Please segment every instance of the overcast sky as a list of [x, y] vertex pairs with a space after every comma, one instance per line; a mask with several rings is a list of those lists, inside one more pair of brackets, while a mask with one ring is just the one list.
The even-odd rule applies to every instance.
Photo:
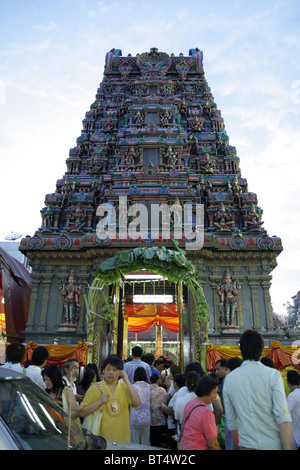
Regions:
[[103, 77], [105, 54], [113, 47], [121, 49], [124, 55], [142, 53], [156, 47], [163, 52], [188, 55], [189, 49], [198, 47], [203, 51], [205, 75], [217, 105], [222, 113], [230, 143], [237, 148], [243, 178], [247, 178], [250, 191], [257, 193], [259, 205], [263, 210], [264, 225], [269, 235], [276, 235], [282, 238], [284, 251], [278, 258], [278, 266], [273, 272], [273, 283], [271, 293], [274, 310], [281, 314], [284, 310], [281, 306], [300, 290], [299, 154], [300, 142], [300, 0], [219, 0], [153, 1], [41, 0], [0, 0], [0, 104], [1, 212], [0, 241], [12, 232], [31, 236], [41, 225], [40, 211], [44, 206], [45, 194], [54, 192], [57, 180], [65, 174], [69, 149], [74, 147], [82, 129], [82, 120], [94, 101], [97, 89]]

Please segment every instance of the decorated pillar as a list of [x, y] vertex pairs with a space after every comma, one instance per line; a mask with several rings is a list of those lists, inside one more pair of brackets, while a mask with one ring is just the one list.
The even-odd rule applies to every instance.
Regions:
[[270, 294], [270, 289], [271, 285], [270, 278], [266, 280], [262, 279], [261, 284], [263, 289], [264, 297], [265, 309], [265, 313], [266, 327], [270, 330], [274, 330], [275, 326], [273, 325], [272, 316], [272, 310]]
[[249, 276], [248, 280], [249, 280], [248, 284], [250, 288], [251, 292], [252, 311], [252, 315], [253, 327], [255, 329], [259, 328], [259, 323], [258, 302], [258, 293], [259, 283], [257, 280], [253, 280]]
[[30, 332], [34, 327], [34, 317], [39, 290], [39, 288], [41, 281], [41, 274], [37, 272], [31, 274], [31, 276], [32, 288], [30, 300], [30, 306], [26, 328], [26, 330]]
[[49, 273], [43, 273], [42, 278], [43, 291], [42, 300], [42, 308], [40, 320], [40, 327], [45, 328], [47, 328], [47, 315], [49, 298], [50, 290], [52, 283], [53, 274]]
[[160, 324], [156, 324], [156, 350], [155, 357], [158, 358], [158, 357], [163, 355], [163, 332], [162, 325]]

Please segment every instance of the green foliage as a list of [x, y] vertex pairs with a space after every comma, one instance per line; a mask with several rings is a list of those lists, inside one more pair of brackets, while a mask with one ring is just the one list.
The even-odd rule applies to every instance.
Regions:
[[290, 303], [291, 302], [286, 302], [284, 305], [286, 312], [288, 323], [291, 326], [296, 326], [297, 316], [297, 308]]

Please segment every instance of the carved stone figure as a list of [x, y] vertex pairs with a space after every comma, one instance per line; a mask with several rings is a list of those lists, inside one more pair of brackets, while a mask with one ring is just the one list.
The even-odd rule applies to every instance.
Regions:
[[261, 221], [262, 215], [262, 210], [254, 204], [251, 204], [250, 208], [248, 209], [244, 218], [246, 229], [253, 230], [261, 230], [261, 226], [264, 222]]
[[79, 297], [82, 290], [82, 286], [75, 283], [74, 276], [70, 275], [68, 280], [68, 284], [66, 285], [62, 282], [59, 287], [60, 292], [64, 298], [63, 306], [64, 310], [64, 322], [67, 324], [76, 325], [78, 322], [80, 310]]
[[239, 207], [241, 207], [241, 196], [243, 191], [241, 186], [240, 185], [236, 174], [235, 177], [231, 184], [229, 181], [228, 185], [228, 189], [231, 190], [233, 195], [234, 201], [238, 203]]
[[206, 153], [201, 157], [200, 162], [200, 168], [203, 173], [214, 173], [214, 165], [215, 161], [214, 160], [210, 155], [209, 153]]
[[105, 132], [113, 132], [114, 128], [114, 124], [112, 119], [113, 118], [109, 117], [104, 121], [103, 126], [104, 133]]
[[232, 281], [229, 271], [230, 270], [226, 270], [223, 280], [221, 284], [217, 286], [217, 291], [220, 297], [219, 309], [220, 315], [220, 321], [222, 325], [229, 326], [236, 326], [235, 320], [237, 308], [237, 297], [240, 291], [241, 287], [238, 280]]
[[161, 119], [161, 123], [162, 127], [169, 126], [171, 118], [172, 118], [172, 114], [167, 111], [162, 115]]
[[210, 119], [211, 117], [211, 111], [208, 101], [203, 107], [203, 115], [206, 119]]
[[231, 230], [233, 223], [229, 210], [227, 209], [223, 203], [220, 203], [217, 211], [215, 214], [215, 223], [214, 223], [217, 228], [221, 230]]
[[134, 123], [138, 128], [139, 126], [139, 128], [143, 126], [144, 122], [144, 114], [139, 111], [137, 111], [137, 112], [134, 116]]
[[79, 231], [85, 225], [86, 219], [86, 213], [83, 208], [82, 204], [79, 203], [75, 208], [75, 210], [72, 214], [70, 220], [71, 231]]
[[41, 209], [42, 221], [42, 227], [50, 228], [53, 224], [53, 211], [48, 203], [45, 208], [42, 211]]
[[131, 165], [135, 165], [137, 160], [139, 156], [139, 152], [137, 150], [136, 151], [132, 145], [131, 148], [126, 152], [125, 157], [125, 161], [126, 165], [130, 166]]
[[186, 148], [189, 155], [197, 155], [198, 151], [198, 139], [192, 134], [190, 134], [186, 142]]
[[219, 134], [217, 134], [216, 141], [216, 149], [217, 155], [225, 155], [226, 147], [226, 143]]
[[112, 64], [113, 58], [115, 54], [115, 48], [113, 48], [106, 54], [105, 63], [105, 72], [110, 72], [112, 69]]
[[200, 120], [198, 116], [196, 115], [193, 120], [191, 124], [191, 127], [193, 131], [198, 131], [200, 132], [203, 128], [203, 122], [201, 121]]
[[169, 146], [165, 153], [164, 157], [165, 161], [165, 164], [169, 166], [173, 166], [176, 164], [177, 158], [177, 152], [174, 150], [173, 150], [171, 146]]
[[187, 104], [186, 106], [186, 101], [183, 99], [180, 104], [179, 107], [180, 114], [185, 117], [187, 117], [188, 111]]
[[212, 186], [210, 182], [211, 181], [205, 181], [204, 177], [201, 174], [200, 178], [199, 183], [197, 186], [198, 194], [197, 194], [199, 197], [200, 203], [204, 204], [207, 203], [208, 192], [211, 188]]
[[174, 227], [178, 227], [177, 228], [182, 226], [182, 207], [180, 201], [178, 197], [176, 197], [173, 207], [173, 212], [171, 215], [171, 220], [172, 222]]

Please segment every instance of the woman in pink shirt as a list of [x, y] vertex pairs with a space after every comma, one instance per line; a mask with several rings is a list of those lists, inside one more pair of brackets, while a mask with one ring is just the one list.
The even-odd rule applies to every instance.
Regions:
[[185, 406], [184, 413], [184, 417], [181, 430], [181, 438], [179, 448], [179, 450], [219, 450], [219, 446], [217, 438], [218, 434], [218, 429], [216, 425], [214, 413], [207, 405], [210, 405], [216, 399], [218, 388], [218, 383], [213, 377], [205, 376], [200, 378], [196, 386], [195, 392], [197, 397], [193, 399]]

